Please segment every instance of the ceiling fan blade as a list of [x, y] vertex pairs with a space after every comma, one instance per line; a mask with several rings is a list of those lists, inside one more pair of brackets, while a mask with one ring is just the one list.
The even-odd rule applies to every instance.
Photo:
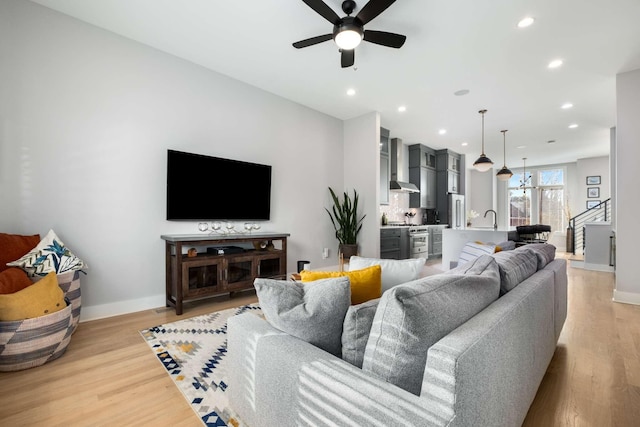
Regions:
[[321, 0], [301, 0], [316, 12], [330, 22], [335, 25], [340, 19], [336, 12], [332, 9], [325, 3]]
[[397, 0], [370, 0], [360, 11], [356, 16], [364, 25], [374, 19]]
[[398, 48], [402, 47], [406, 40], [406, 36], [398, 34], [381, 31], [365, 30], [364, 33], [364, 40], [373, 43], [385, 46], [387, 47]]
[[332, 34], [326, 34], [324, 35], [318, 36], [303, 40], [293, 43], [293, 47], [297, 48], [298, 49], [310, 46], [321, 43], [322, 42], [327, 41], [332, 39]]
[[341, 50], [341, 64], [342, 68], [347, 68], [353, 66], [355, 61], [355, 49], [350, 49], [352, 50]]

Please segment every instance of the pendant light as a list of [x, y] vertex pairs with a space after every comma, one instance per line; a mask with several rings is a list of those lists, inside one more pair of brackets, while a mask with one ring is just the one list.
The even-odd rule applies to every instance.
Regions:
[[504, 158], [503, 166], [497, 173], [496, 175], [499, 180], [504, 181], [508, 181], [513, 175], [512, 171], [506, 167], [506, 134], [507, 130], [502, 130], [503, 138], [503, 160]]
[[484, 114], [488, 110], [484, 109], [479, 111], [482, 116], [482, 153], [479, 158], [475, 161], [473, 165], [475, 169], [481, 172], [484, 172], [488, 170], [493, 166], [493, 162], [485, 155], [484, 150]]

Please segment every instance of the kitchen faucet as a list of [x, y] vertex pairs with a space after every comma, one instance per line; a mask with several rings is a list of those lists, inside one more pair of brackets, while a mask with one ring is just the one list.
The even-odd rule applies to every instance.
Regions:
[[495, 210], [491, 209], [485, 212], [484, 216], [486, 219], [487, 214], [490, 212], [491, 212], [495, 215], [493, 215], [494, 219], [494, 223], [493, 226], [494, 230], [497, 230], [498, 226], [497, 225], [497, 213]]

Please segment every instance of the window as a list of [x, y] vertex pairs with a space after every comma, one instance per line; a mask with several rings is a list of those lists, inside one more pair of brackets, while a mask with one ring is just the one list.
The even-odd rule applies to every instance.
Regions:
[[514, 173], [509, 182], [509, 190], [508, 194], [509, 208], [509, 225], [514, 227], [522, 225], [527, 225], [531, 224], [531, 191], [527, 191], [525, 192], [521, 185], [523, 182], [523, 173]]
[[565, 181], [565, 168], [536, 169], [526, 172], [526, 178], [522, 172], [514, 173], [508, 184], [509, 222], [510, 226], [515, 227], [520, 225], [541, 224], [550, 225], [552, 231], [563, 231], [567, 226], [564, 213], [565, 197], [564, 185]]

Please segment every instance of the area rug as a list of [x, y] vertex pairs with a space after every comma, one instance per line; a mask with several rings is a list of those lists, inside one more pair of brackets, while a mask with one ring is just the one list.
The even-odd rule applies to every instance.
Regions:
[[140, 331], [141, 334], [198, 416], [206, 426], [224, 426], [239, 427], [244, 425], [228, 404], [228, 386], [227, 341], [227, 319], [232, 316], [247, 312], [262, 313], [257, 303], [211, 313], [154, 327]]

